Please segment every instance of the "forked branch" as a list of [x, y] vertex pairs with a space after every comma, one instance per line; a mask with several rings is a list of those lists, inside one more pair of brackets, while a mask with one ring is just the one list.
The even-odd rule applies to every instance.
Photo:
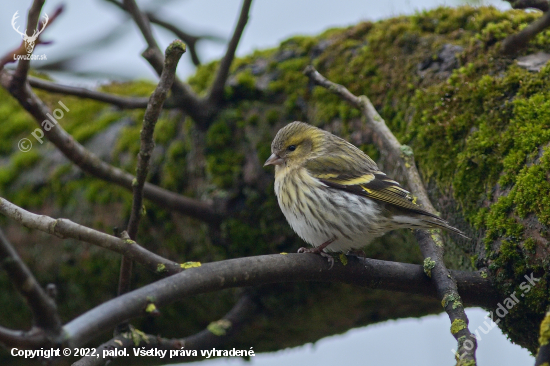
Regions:
[[[223, 105], [223, 97], [225, 85], [229, 74], [229, 70], [234, 58], [236, 49], [247, 22], [252, 0], [243, 0], [240, 14], [232, 37], [229, 43], [225, 54], [221, 61], [214, 81], [208, 93], [204, 98], [200, 98], [192, 91], [188, 85], [176, 79], [173, 85], [172, 91], [174, 97], [180, 105], [182, 110], [189, 114], [197, 124], [200, 129], [205, 130], [208, 128], [213, 119], [219, 112]], [[131, 14], [143, 35], [149, 47], [142, 54], [160, 76], [162, 69], [162, 55], [159, 50], [158, 45], [152, 33], [148, 16], [140, 10], [134, 0], [124, 0], [122, 5], [124, 9]]]

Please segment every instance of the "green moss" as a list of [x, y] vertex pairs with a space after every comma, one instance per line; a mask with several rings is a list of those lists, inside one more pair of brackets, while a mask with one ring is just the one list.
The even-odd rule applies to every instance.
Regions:
[[114, 82], [101, 86], [98, 90], [119, 95], [141, 97], [149, 97], [155, 89], [156, 84], [150, 81], [146, 80], [138, 80], [130, 82]]
[[202, 96], [205, 95], [209, 87], [212, 83], [215, 77], [218, 67], [220, 61], [213, 61], [198, 68], [195, 74], [191, 76], [188, 80], [189, 85], [192, 87], [195, 92]]
[[242, 164], [244, 160], [244, 154], [234, 150], [234, 143], [235, 136], [232, 128], [230, 128], [225, 118], [233, 119], [232, 117], [222, 116], [218, 121], [212, 124], [207, 132], [206, 139], [207, 154], [206, 155], [207, 171], [210, 175], [213, 183], [222, 188], [230, 188], [234, 182], [239, 179], [242, 168]]
[[455, 319], [452, 323], [451, 328], [451, 333], [454, 334], [455, 334], [462, 330], [467, 328], [467, 325], [463, 320], [459, 319]]
[[236, 87], [249, 92], [249, 93], [255, 90], [255, 86], [256, 80], [254, 76], [251, 71], [251, 70], [248, 69], [244, 71], [237, 74], [236, 77], [237, 86]]
[[531, 253], [535, 253], [536, 247], [536, 243], [534, 239], [532, 238], [528, 238], [524, 241], [523, 245], [526, 250]]
[[232, 324], [229, 320], [223, 319], [210, 323], [207, 327], [207, 329], [213, 334], [217, 336], [221, 336], [225, 335], [230, 328], [231, 328]]
[[19, 174], [27, 168], [32, 166], [38, 161], [40, 156], [36, 149], [25, 152], [18, 152], [12, 155], [11, 160], [9, 165], [0, 168], [0, 187], [11, 183], [17, 178]]
[[431, 270], [435, 267], [436, 263], [435, 261], [431, 260], [431, 257], [427, 257], [424, 261], [423, 267], [425, 274], [429, 277], [431, 277]]

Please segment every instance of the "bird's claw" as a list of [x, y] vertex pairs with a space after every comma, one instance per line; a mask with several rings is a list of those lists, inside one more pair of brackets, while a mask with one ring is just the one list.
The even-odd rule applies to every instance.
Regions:
[[333, 268], [334, 262], [335, 262], [333, 257], [327, 253], [326, 253], [321, 249], [320, 251], [318, 247], [314, 248], [308, 248], [302, 247], [298, 249], [297, 253], [306, 253], [319, 254], [323, 257], [326, 258], [330, 266], [329, 265], [329, 270]]
[[329, 270], [333, 268], [334, 262], [335, 262], [333, 257], [327, 253], [323, 252], [325, 251], [320, 251], [319, 253], [322, 257], [326, 258], [330, 266], [329, 265]]

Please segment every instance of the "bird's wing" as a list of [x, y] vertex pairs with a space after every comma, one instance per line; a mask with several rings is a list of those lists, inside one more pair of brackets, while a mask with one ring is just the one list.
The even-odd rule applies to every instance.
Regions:
[[389, 178], [374, 165], [377, 170], [372, 170], [363, 164], [346, 164], [348, 159], [341, 159], [340, 165], [334, 163], [334, 157], [326, 156], [328, 157], [318, 157], [313, 161], [306, 162], [305, 167], [311, 175], [323, 183], [332, 188], [363, 196], [407, 210], [440, 219], [439, 217], [424, 210], [421, 207], [414, 203], [408, 191], [401, 187], [399, 183]]

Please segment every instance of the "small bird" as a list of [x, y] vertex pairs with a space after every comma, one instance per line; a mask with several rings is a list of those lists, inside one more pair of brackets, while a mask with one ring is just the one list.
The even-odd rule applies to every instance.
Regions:
[[409, 192], [401, 187], [399, 183], [387, 177], [370, 157], [349, 142], [326, 131], [302, 122], [292, 122], [279, 130], [271, 146], [272, 153], [263, 166], [275, 165], [275, 192], [281, 209], [289, 224], [298, 235], [314, 248], [299, 248], [298, 253], [318, 253], [328, 258], [332, 268], [334, 259], [324, 251], [345, 253], [362, 248], [374, 239], [383, 235], [389, 231], [402, 228], [442, 228], [466, 237], [461, 231], [451, 226], [445, 221], [415, 204]]

